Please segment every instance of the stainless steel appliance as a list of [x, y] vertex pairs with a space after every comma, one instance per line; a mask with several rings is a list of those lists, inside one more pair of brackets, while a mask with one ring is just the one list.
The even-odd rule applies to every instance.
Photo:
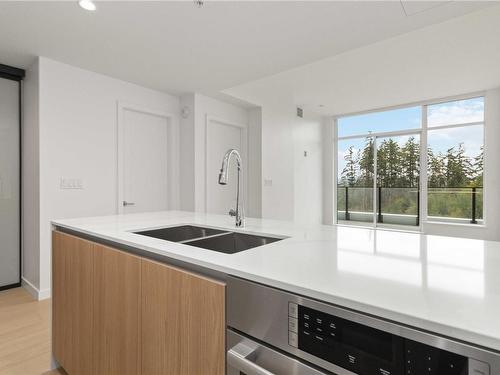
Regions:
[[293, 375], [297, 374], [312, 375], [328, 374], [345, 375], [357, 374], [362, 375], [500, 375], [500, 353], [377, 318], [233, 277], [229, 277], [227, 293], [227, 346], [227, 375]]

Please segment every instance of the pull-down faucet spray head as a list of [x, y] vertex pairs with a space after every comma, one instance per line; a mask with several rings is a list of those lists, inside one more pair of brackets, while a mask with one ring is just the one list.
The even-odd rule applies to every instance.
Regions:
[[224, 185], [226, 185], [228, 181], [228, 168], [231, 157], [234, 155], [236, 158], [238, 170], [240, 170], [241, 166], [241, 157], [238, 151], [234, 149], [229, 149], [226, 153], [223, 158], [222, 165], [219, 174], [219, 184]]

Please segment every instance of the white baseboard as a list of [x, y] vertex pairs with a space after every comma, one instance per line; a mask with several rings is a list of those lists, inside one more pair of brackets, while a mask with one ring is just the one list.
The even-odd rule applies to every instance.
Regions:
[[23, 277], [22, 278], [22, 287], [30, 293], [34, 299], [38, 300], [39, 291], [33, 284]]
[[22, 278], [22, 287], [30, 293], [34, 299], [39, 300], [47, 299], [51, 297], [51, 293], [50, 289], [46, 289], [40, 290], [37, 288], [29, 281], [23, 277]]
[[38, 300], [42, 300], [51, 298], [51, 290], [49, 289], [44, 289], [39, 291]]

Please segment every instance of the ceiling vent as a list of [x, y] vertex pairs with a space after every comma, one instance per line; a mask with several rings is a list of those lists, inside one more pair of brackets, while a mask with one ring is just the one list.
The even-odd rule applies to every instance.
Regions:
[[299, 107], [297, 107], [297, 117], [303, 118], [303, 109]]

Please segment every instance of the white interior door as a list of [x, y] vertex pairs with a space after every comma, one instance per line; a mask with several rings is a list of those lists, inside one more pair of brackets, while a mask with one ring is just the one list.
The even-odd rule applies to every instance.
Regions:
[[159, 211], [168, 209], [168, 134], [169, 118], [165, 115], [120, 106], [119, 131], [119, 179], [118, 212], [125, 213]]
[[235, 160], [232, 160], [229, 166], [228, 185], [218, 185], [218, 175], [220, 170], [223, 157], [228, 150], [233, 148], [239, 151], [242, 157], [243, 167], [243, 173], [240, 177], [240, 181], [241, 185], [240, 190], [244, 204], [246, 193], [246, 173], [247, 169], [246, 146], [246, 128], [244, 125], [236, 124], [213, 118], [207, 116], [206, 137], [206, 169], [205, 173], [206, 179], [206, 212], [210, 213], [227, 214], [231, 208], [235, 208], [237, 187], [237, 170]]

